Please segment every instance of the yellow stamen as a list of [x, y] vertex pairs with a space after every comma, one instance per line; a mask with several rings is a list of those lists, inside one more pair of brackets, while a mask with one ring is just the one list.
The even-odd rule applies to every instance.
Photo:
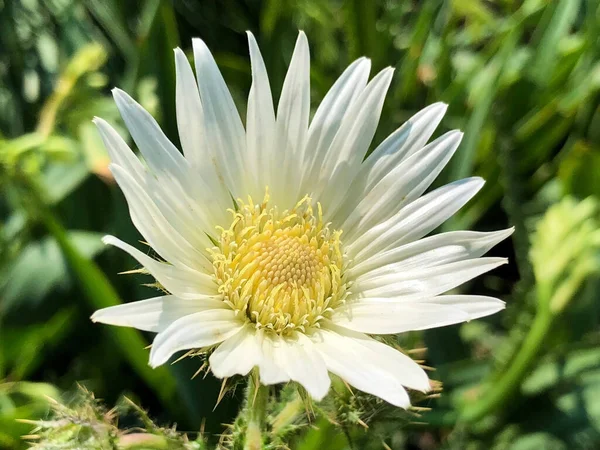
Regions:
[[225, 301], [235, 310], [243, 314], [258, 327], [281, 334], [296, 330], [305, 332], [319, 325], [320, 320], [327, 317], [334, 308], [344, 301], [347, 295], [340, 238], [341, 231], [330, 231], [328, 224], [323, 224], [320, 204], [315, 217], [309, 196], [304, 198], [292, 209], [279, 212], [276, 207], [268, 207], [268, 192], [261, 204], [255, 204], [250, 197], [247, 204], [238, 200], [238, 211], [231, 211], [233, 218], [229, 229], [220, 229], [219, 246], [211, 250], [217, 283]]

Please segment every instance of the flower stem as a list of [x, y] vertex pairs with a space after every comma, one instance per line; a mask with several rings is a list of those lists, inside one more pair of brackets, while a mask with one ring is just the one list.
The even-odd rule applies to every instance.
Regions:
[[524, 340], [522, 345], [505, 372], [487, 391], [481, 394], [475, 402], [464, 408], [461, 415], [461, 420], [466, 422], [474, 423], [482, 419], [489, 414], [500, 409], [508, 403], [516, 392], [535, 361], [544, 343], [546, 337], [554, 322], [555, 316], [546, 310], [538, 312], [531, 327]]
[[244, 450], [261, 450], [263, 447], [263, 429], [265, 424], [267, 407], [269, 392], [269, 387], [261, 385], [257, 374], [255, 373], [249, 379], [247, 391], [246, 407], [247, 411], [247, 426], [245, 439]]

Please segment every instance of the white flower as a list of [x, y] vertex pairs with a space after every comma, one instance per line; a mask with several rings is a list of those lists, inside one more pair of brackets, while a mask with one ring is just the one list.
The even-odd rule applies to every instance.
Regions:
[[481, 258], [490, 248], [511, 234], [512, 229], [489, 233], [460, 231], [425, 237], [471, 199], [484, 184], [480, 178], [463, 179], [423, 195], [457, 148], [463, 134], [453, 130], [427, 145], [447, 106], [436, 102], [414, 116], [363, 160], [374, 135], [393, 70], [387, 67], [368, 82], [370, 62], [363, 57], [350, 65], [329, 91], [310, 122], [309, 49], [305, 34], [300, 32], [275, 114], [267, 72], [254, 37], [248, 33], [253, 81], [249, 95], [245, 128], [214, 60], [203, 41], [193, 40], [197, 82], [183, 51], [175, 49], [177, 121], [184, 155], [168, 140], [152, 117], [127, 94], [115, 88], [114, 96], [120, 112], [147, 165], [142, 164], [118, 134], [103, 119], [94, 119], [112, 159], [110, 168], [127, 199], [133, 223], [160, 258], [156, 259], [110, 235], [104, 241], [129, 253], [153, 275], [168, 295], [103, 309], [92, 315], [95, 321], [156, 332], [149, 359], [152, 367], [166, 363], [176, 351], [191, 349], [210, 349], [209, 366], [216, 377], [244, 375], [257, 366], [262, 384], [298, 381], [317, 401], [325, 397], [330, 385], [329, 372], [337, 375], [355, 387], [403, 408], [411, 404], [405, 388], [428, 392], [430, 384], [426, 373], [409, 357], [369, 336], [447, 326], [491, 314], [504, 308], [502, 300], [478, 295], [440, 295], [506, 262], [501, 258]]

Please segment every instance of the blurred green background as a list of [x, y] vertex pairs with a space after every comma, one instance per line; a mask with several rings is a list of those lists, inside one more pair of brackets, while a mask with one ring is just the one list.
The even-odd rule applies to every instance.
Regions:
[[492, 230], [515, 225], [514, 236], [491, 253], [510, 257], [510, 263], [460, 289], [506, 299], [508, 309], [486, 320], [398, 337], [405, 348], [427, 348], [423, 358], [444, 387], [441, 397], [420, 402], [421, 409], [402, 415], [378, 408], [345, 418], [345, 433], [339, 433], [324, 417], [316, 417], [316, 426], [293, 435], [293, 449], [600, 449], [600, 205], [600, 0], [297, 0], [143, 0], [0, 0], [0, 415], [0, 448], [26, 448], [20, 437], [33, 427], [14, 420], [46, 417], [50, 397], [67, 401], [79, 381], [112, 406], [123, 393], [145, 408], [160, 424], [178, 423], [178, 430], [219, 434], [236, 415], [241, 393], [228, 394], [213, 412], [221, 383], [212, 377], [190, 379], [201, 363], [193, 358], [153, 371], [147, 365], [149, 335], [126, 329], [91, 324], [89, 317], [96, 308], [152, 296], [144, 276], [117, 274], [137, 267], [126, 254], [101, 245], [100, 236], [110, 232], [131, 243], [140, 238], [130, 221], [125, 200], [107, 170], [107, 156], [90, 119], [102, 116], [126, 134], [109, 91], [115, 85], [129, 92], [156, 117], [169, 137], [178, 144], [175, 120], [173, 48], [179, 46], [190, 56], [192, 37], [201, 36], [212, 50], [243, 116], [251, 78], [245, 30], [253, 30], [260, 44], [277, 99], [299, 28], [306, 31], [311, 47], [311, 86], [314, 108], [340, 73], [354, 59], [365, 54], [372, 59], [374, 72], [392, 64], [397, 69], [374, 144], [427, 104], [441, 100], [451, 105], [438, 133], [457, 127], [467, 136], [438, 184], [476, 173], [488, 180], [482, 192], [443, 228]]

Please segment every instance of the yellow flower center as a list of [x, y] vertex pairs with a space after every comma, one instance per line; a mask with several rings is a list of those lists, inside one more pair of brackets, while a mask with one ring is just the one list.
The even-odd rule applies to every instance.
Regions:
[[319, 325], [320, 320], [327, 317], [334, 307], [344, 301], [347, 295], [343, 272], [343, 258], [340, 239], [341, 231], [330, 231], [328, 225], [323, 223], [321, 208], [317, 205], [318, 215], [314, 214], [310, 198], [306, 197], [292, 209], [279, 212], [276, 207], [268, 207], [268, 194], [262, 204], [254, 204], [250, 197], [247, 204], [239, 200], [237, 212], [232, 210], [233, 218], [231, 226], [227, 229], [221, 229], [217, 248], [212, 249], [213, 263], [219, 290], [225, 300], [236, 312], [243, 314], [259, 328], [263, 328], [281, 334], [295, 330], [306, 332]]

